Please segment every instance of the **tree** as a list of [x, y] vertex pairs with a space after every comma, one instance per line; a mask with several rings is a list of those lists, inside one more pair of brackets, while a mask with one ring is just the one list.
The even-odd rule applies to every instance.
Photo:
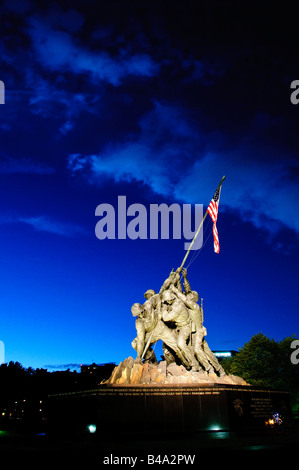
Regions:
[[299, 365], [292, 364], [290, 358], [292, 351], [290, 345], [295, 340], [294, 336], [284, 338], [280, 343], [263, 335], [265, 334], [260, 333], [253, 336], [250, 341], [240, 348], [238, 354], [228, 359], [223, 360], [222, 364], [227, 373], [236, 375], [241, 377], [250, 384], [256, 386], [261, 386], [274, 389], [285, 390], [290, 393], [290, 398], [293, 409], [299, 408]]

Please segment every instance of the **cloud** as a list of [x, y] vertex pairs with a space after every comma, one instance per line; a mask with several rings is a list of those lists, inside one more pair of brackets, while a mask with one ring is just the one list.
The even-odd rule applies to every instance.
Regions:
[[31, 17], [28, 21], [29, 25], [28, 32], [32, 40], [34, 49], [38, 59], [46, 69], [53, 71], [70, 71], [75, 74], [87, 74], [94, 82], [101, 81], [109, 83], [118, 87], [127, 76], [150, 77], [157, 74], [159, 67], [147, 53], [133, 53], [128, 49], [121, 49], [114, 55], [100, 48], [91, 50], [83, 45], [78, 40], [75, 40], [70, 32], [52, 28], [52, 25], [45, 21], [40, 17]]
[[[42, 9], [37, 2], [6, 2], [0, 8], [5, 24], [0, 45], [0, 55], [6, 66], [3, 67], [1, 79], [6, 84], [6, 98], [9, 105], [6, 109], [6, 127], [1, 127], [2, 131], [8, 130], [8, 126], [15, 118], [16, 114], [20, 115], [20, 108], [25, 113], [29, 103], [29, 111], [45, 118], [51, 118], [58, 123], [57, 128], [61, 138], [69, 133], [70, 127], [66, 128], [65, 123], [68, 122], [75, 127], [76, 121], [81, 113], [98, 114], [101, 118], [106, 111], [103, 107], [103, 96], [107, 104], [107, 93], [116, 96], [114, 89], [124, 84], [130, 84], [132, 80], [149, 79], [159, 74], [160, 65], [154, 58], [150, 47], [143, 49], [134, 39], [134, 33], [131, 32], [128, 40], [113, 23], [105, 22], [105, 8], [102, 16], [100, 6], [96, 5], [97, 13], [85, 11], [76, 6], [69, 8], [52, 1]], [[94, 17], [97, 15], [101, 17], [94, 24]], [[134, 31], [134, 20], [132, 26]]]
[[299, 220], [295, 215], [297, 211], [297, 201], [299, 197], [299, 187], [297, 182], [292, 180], [289, 173], [289, 164], [294, 163], [294, 159], [283, 156], [277, 160], [269, 158], [264, 159], [264, 151], [268, 156], [273, 154], [273, 148], [244, 146], [240, 145], [233, 150], [215, 153], [208, 153], [200, 160], [195, 162], [188, 170], [175, 188], [174, 195], [179, 199], [195, 203], [197, 198], [197, 194], [201, 193], [201, 200], [207, 202], [207, 195], [211, 194], [211, 189], [217, 185], [222, 175], [226, 175], [221, 196], [221, 206], [237, 213], [244, 221], [248, 221], [258, 228], [264, 228], [274, 233], [284, 226], [289, 228], [299, 234]]
[[[67, 364], [48, 364], [44, 366], [44, 368], [52, 370], [66, 370], [68, 369], [73, 370], [77, 370], [81, 371], [81, 368], [82, 364], [76, 363], [69, 363]], [[102, 367], [109, 365], [115, 365], [115, 362], [110, 362], [108, 363], [101, 363], [96, 365], [99, 366], [104, 366]]]
[[43, 164], [34, 162], [29, 158], [16, 158], [10, 157], [2, 153], [0, 155], [0, 174], [18, 174], [16, 173], [25, 174], [53, 174], [55, 170], [51, 167]]
[[1, 123], [0, 125], [0, 129], [5, 132], [9, 132], [11, 130], [11, 126], [9, 124], [5, 123]]
[[294, 155], [283, 152], [274, 144], [269, 144], [256, 136], [257, 128], [256, 118], [244, 135], [233, 138], [219, 132], [209, 132], [183, 108], [155, 102], [152, 111], [143, 116], [139, 123], [140, 132], [128, 142], [108, 144], [99, 154], [87, 155], [71, 154], [68, 161], [71, 170], [87, 175], [93, 181], [101, 182], [101, 178], [112, 178], [115, 182], [124, 181], [137, 181], [149, 186], [155, 193], [187, 203], [197, 203], [208, 204], [222, 176], [227, 175], [221, 196], [222, 209], [233, 211], [245, 221], [250, 221], [256, 228], [264, 228], [273, 234], [285, 226], [299, 234], [299, 220], [296, 216], [299, 197], [299, 187], [296, 175], [298, 163]]
[[74, 125], [71, 121], [67, 120], [68, 121], [65, 121], [59, 129], [60, 133], [64, 135], [66, 135], [72, 130]]
[[178, 107], [162, 104], [156, 101], [152, 110], [142, 117], [139, 123], [140, 132], [134, 140], [123, 143], [111, 143], [106, 146], [101, 153], [92, 155], [72, 154], [68, 156], [68, 166], [74, 172], [84, 172], [97, 182], [104, 178], [111, 178], [117, 182], [122, 181], [140, 181], [149, 186], [158, 194], [168, 195], [172, 194], [177, 183], [181, 176], [183, 160], [193, 161], [195, 148], [199, 148], [201, 144], [195, 123], [187, 116], [187, 112], [182, 110]]
[[[204, 50], [193, 38], [201, 38], [199, 29], [198, 36], [192, 36], [191, 48], [187, 36], [175, 31], [176, 42], [170, 42], [172, 29], [158, 27], [143, 28], [143, 18], [140, 25], [134, 15], [130, 19], [130, 31], [124, 27], [132, 13], [125, 12], [129, 16], [119, 19], [104, 16], [94, 23], [90, 14], [83, 14], [73, 8], [65, 9], [53, 1], [45, 9], [29, 9], [30, 2], [15, 2], [11, 15], [18, 15], [17, 40], [11, 42], [13, 22], [5, 21], [4, 42], [0, 45], [2, 58], [10, 65], [17, 94], [29, 92], [30, 111], [43, 117], [51, 117], [56, 124], [60, 142], [75, 134], [74, 130], [89, 131], [85, 113], [83, 121], [76, 120], [82, 112], [94, 113], [103, 127], [95, 149], [94, 127], [91, 126], [92, 137], [84, 135], [84, 144], [92, 150], [83, 151], [74, 145], [69, 146], [68, 169], [99, 183], [108, 178], [114, 181], [140, 182], [151, 188], [153, 192], [182, 202], [197, 202], [206, 204], [224, 173], [227, 178], [221, 197], [222, 208], [234, 212], [257, 227], [265, 227], [270, 233], [287, 227], [299, 234], [299, 222], [297, 217], [298, 180], [296, 180], [298, 165], [292, 151], [285, 151], [291, 140], [295, 149], [294, 137], [288, 138], [296, 127], [294, 123], [286, 130], [291, 121], [275, 114], [273, 102], [273, 87], [278, 94], [278, 85], [283, 88], [284, 70], [278, 70], [274, 81], [267, 79], [272, 56], [269, 57], [267, 48], [261, 49], [258, 41], [240, 48], [233, 40]], [[31, 159], [5, 158], [0, 162], [0, 173], [51, 173], [53, 170], [45, 165], [32, 162]], [[45, 230], [63, 234], [69, 230], [62, 225], [43, 217], [27, 218], [24, 222], [39, 230]], [[155, 87], [144, 87], [141, 78], [159, 77]], [[256, 58], [267, 65], [256, 76]], [[115, 89], [135, 79], [137, 93], [131, 86]], [[152, 101], [154, 106], [145, 113], [154, 92], [160, 97]], [[154, 12], [147, 21], [154, 27]], [[10, 122], [0, 125], [8, 133]], [[23, 64], [23, 74], [13, 64]], [[287, 97], [288, 87], [283, 91], [283, 100]], [[119, 137], [115, 139], [115, 125]], [[32, 48], [26, 48], [30, 39]], [[280, 133], [281, 142], [275, 137]], [[267, 116], [265, 109], [271, 109]]]
[[68, 236], [81, 235], [85, 233], [85, 230], [81, 227], [75, 224], [57, 221], [45, 216], [37, 216], [35, 217], [19, 217], [19, 221], [27, 224], [31, 226], [38, 231], [44, 231], [46, 232], [64, 236]]
[[83, 227], [73, 223], [63, 222], [54, 219], [50, 217], [44, 215], [36, 216], [25, 216], [14, 214], [4, 214], [0, 216], [0, 224], [3, 225], [24, 223], [32, 227], [39, 232], [45, 232], [66, 237], [71, 237], [81, 235], [86, 235], [86, 231]]
[[50, 117], [62, 122], [59, 131], [65, 135], [73, 124], [74, 119], [78, 117], [82, 111], [87, 111], [90, 113], [99, 112], [100, 91], [94, 94], [92, 90], [88, 89], [79, 92], [67, 85], [62, 77], [55, 83], [47, 80], [34, 70], [27, 69], [25, 74], [26, 86], [31, 89], [29, 103], [31, 111], [35, 114], [40, 115], [45, 118]]
[[58, 370], [68, 370], [66, 369], [75, 370], [81, 370], [81, 364], [75, 363], [71, 363], [67, 364], [60, 364], [62, 365], [48, 364], [43, 367], [47, 369]]

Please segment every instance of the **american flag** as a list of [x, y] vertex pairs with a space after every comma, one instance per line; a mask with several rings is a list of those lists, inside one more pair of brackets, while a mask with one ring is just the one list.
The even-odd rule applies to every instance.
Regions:
[[214, 246], [214, 251], [219, 254], [220, 248], [218, 234], [216, 223], [218, 215], [218, 208], [220, 197], [220, 192], [221, 188], [217, 189], [209, 205], [207, 210], [213, 222], [213, 226]]

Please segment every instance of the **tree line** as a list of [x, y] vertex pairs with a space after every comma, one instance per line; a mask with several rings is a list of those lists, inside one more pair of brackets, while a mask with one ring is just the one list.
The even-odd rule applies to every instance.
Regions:
[[[109, 378], [115, 365], [111, 363], [96, 367], [91, 374], [67, 370], [50, 372], [45, 369], [24, 368], [18, 361], [0, 365], [0, 424], [13, 419], [23, 421], [25, 416], [31, 422], [34, 415], [38, 421], [46, 419], [47, 413], [47, 397], [52, 394], [97, 388], [100, 382]], [[256, 387], [262, 387], [279, 390], [285, 390], [289, 392], [291, 406], [295, 416], [299, 416], [299, 364], [291, 360], [293, 350], [291, 346], [295, 340], [294, 336], [285, 338], [281, 341], [276, 341], [260, 333], [255, 335], [240, 349], [236, 355], [229, 358], [224, 358], [221, 363], [226, 373], [240, 376], [248, 383]]]

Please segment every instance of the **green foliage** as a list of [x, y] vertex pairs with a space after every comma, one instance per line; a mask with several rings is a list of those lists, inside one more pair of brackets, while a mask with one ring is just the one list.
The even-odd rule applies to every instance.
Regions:
[[241, 377], [247, 382], [255, 386], [263, 386], [268, 388], [281, 389], [292, 392], [299, 391], [299, 365], [293, 365], [290, 359], [292, 351], [290, 344], [296, 339], [294, 336], [286, 338], [279, 342], [267, 337], [264, 334], [260, 333], [251, 338], [251, 340], [242, 347], [237, 355], [229, 359], [223, 360], [222, 364], [227, 373], [233, 374]]

